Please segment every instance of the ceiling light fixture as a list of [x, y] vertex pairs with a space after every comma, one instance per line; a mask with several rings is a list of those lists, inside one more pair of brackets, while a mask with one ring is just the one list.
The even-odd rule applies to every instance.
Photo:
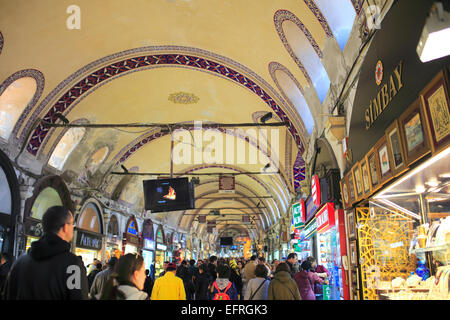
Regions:
[[435, 2], [432, 7], [424, 27], [416, 50], [422, 62], [426, 62], [444, 57], [450, 55], [450, 13], [444, 10], [442, 2]]

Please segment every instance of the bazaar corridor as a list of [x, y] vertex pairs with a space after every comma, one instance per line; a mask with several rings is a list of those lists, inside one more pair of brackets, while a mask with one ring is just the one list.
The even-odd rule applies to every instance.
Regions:
[[[414, 0], [73, 0], [0, 0], [0, 300], [228, 300], [245, 305], [248, 301], [295, 300], [350, 301], [385, 300], [450, 300], [450, 1]], [[202, 312], [212, 316], [216, 309], [195, 309], [195, 302], [180, 311], [180, 315]], [[254, 315], [269, 305], [254, 306]]]

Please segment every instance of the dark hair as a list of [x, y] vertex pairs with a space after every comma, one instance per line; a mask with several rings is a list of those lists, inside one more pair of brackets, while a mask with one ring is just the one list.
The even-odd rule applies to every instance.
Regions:
[[315, 258], [311, 256], [310, 256], [308, 257], [307, 257], [306, 261], [312, 262], [311, 263], [311, 264], [315, 262], [316, 262], [316, 258]]
[[116, 264], [118, 260], [116, 257], [111, 257], [107, 264], [109, 264], [107, 265], [111, 268], [115, 268], [114, 267]]
[[111, 300], [124, 299], [125, 297], [124, 293], [118, 290], [118, 286], [122, 285], [126, 285], [135, 286], [130, 280], [132, 276], [135, 271], [141, 269], [144, 263], [143, 257], [137, 254], [130, 253], [121, 257], [116, 265], [113, 273], [105, 284], [103, 291], [100, 298], [102, 300]]
[[260, 264], [256, 266], [255, 271], [255, 276], [258, 277], [262, 278], [266, 278], [268, 274], [268, 271], [265, 265]]
[[97, 269], [101, 270], [102, 268], [102, 263], [101, 262], [97, 262], [96, 265], [96, 269]]
[[226, 278], [226, 279], [230, 278], [231, 274], [231, 269], [226, 265], [219, 265], [217, 268], [218, 278]]
[[192, 258], [189, 262], [190, 265], [193, 266], [195, 265], [195, 260], [193, 259]]
[[70, 219], [71, 213], [68, 209], [62, 206], [53, 206], [48, 208], [44, 214], [42, 218], [42, 224], [44, 233], [48, 234], [49, 233], [57, 234], [62, 227], [67, 223], [68, 223]]
[[169, 264], [171, 262], [168, 261], [164, 261], [163, 265], [164, 264]]
[[148, 276], [150, 272], [149, 269], [146, 269], [145, 272], [146, 276]]
[[265, 258], [263, 257], [259, 257], [258, 260], [264, 262], [265, 262]]
[[256, 260], [257, 258], [257, 256], [256, 255], [252, 255], [250, 259], [252, 261]]
[[291, 272], [290, 268], [288, 264], [284, 262], [280, 262], [282, 263], [279, 263], [276, 269], [275, 273], [277, 273], [281, 271], [285, 271], [289, 273]]
[[217, 256], [211, 256], [209, 260], [211, 262], [209, 263], [213, 263], [218, 259]]
[[166, 271], [173, 271], [177, 270], [176, 264], [174, 263], [172, 263], [168, 265], [166, 269]]
[[290, 253], [287, 257], [286, 261], [287, 260], [289, 260], [298, 256], [297, 255], [296, 253]]
[[310, 271], [312, 269], [312, 265], [310, 261], [306, 260], [302, 262], [301, 267], [302, 269], [306, 271]]
[[203, 272], [207, 272], [208, 271], [208, 267], [207, 264], [202, 264], [198, 267], [200, 271], [201, 269]]
[[181, 265], [187, 265], [187, 261], [185, 260], [184, 259], [181, 263]]

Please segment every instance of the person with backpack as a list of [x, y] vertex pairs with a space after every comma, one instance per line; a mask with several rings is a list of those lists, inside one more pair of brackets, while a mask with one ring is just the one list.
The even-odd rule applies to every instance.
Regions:
[[245, 295], [244, 300], [268, 300], [268, 290], [270, 282], [267, 278], [268, 276], [268, 271], [265, 265], [260, 264], [256, 266], [255, 272], [256, 278], [251, 279], [248, 284], [247, 290]]
[[219, 265], [217, 268], [217, 279], [213, 283], [211, 287], [211, 296], [212, 300], [238, 300], [238, 296], [236, 288], [233, 283], [229, 280], [231, 271], [227, 265]]

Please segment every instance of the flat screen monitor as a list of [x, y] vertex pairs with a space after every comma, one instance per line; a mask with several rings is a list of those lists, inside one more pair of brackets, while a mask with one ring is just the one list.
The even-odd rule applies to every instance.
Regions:
[[233, 245], [233, 238], [231, 237], [221, 237], [220, 240], [220, 245], [227, 246], [229, 246]]
[[170, 179], [161, 179], [145, 180], [143, 181], [144, 195], [145, 209], [154, 212], [162, 212], [195, 209], [195, 203], [194, 190], [193, 183], [188, 182], [188, 178], [172, 178]]

